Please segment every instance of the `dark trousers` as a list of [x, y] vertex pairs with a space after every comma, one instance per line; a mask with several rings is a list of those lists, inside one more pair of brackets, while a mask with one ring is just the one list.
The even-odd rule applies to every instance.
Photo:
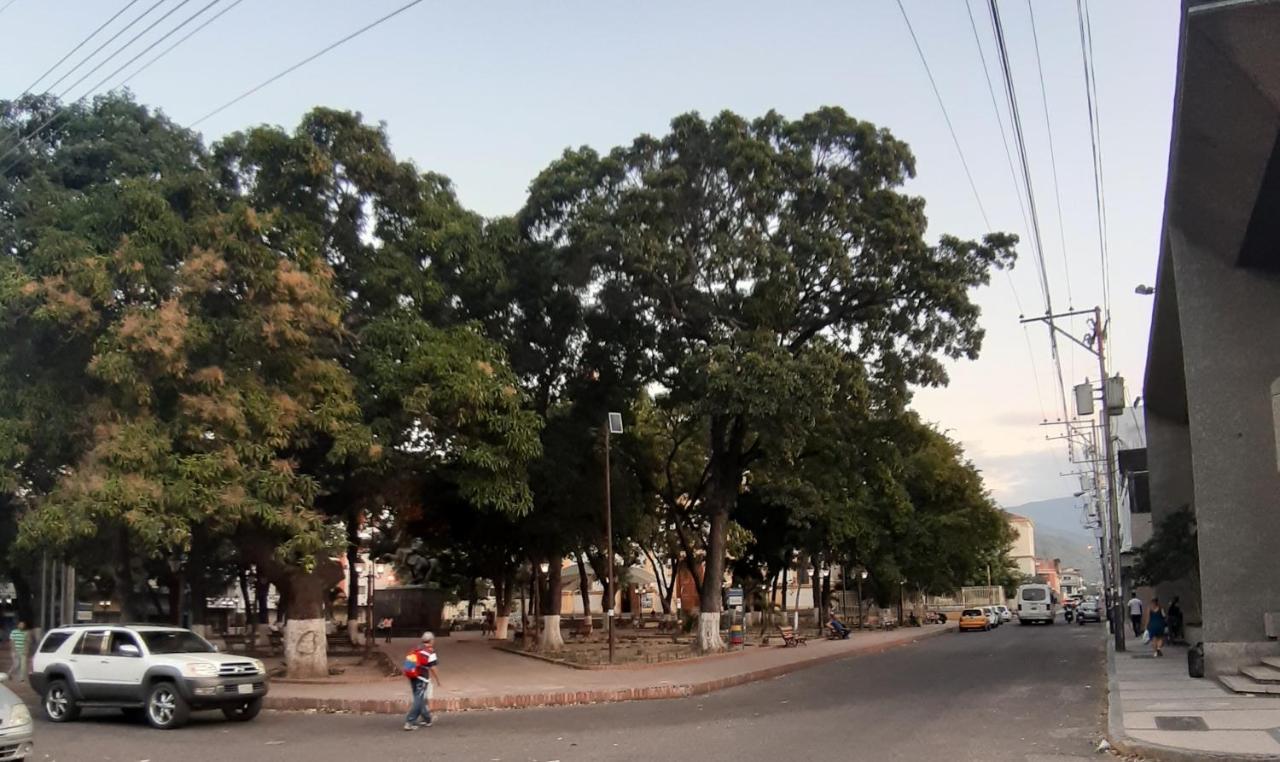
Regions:
[[1141, 635], [1141, 629], [1142, 615], [1131, 615], [1130, 617], [1134, 636], [1137, 637]]

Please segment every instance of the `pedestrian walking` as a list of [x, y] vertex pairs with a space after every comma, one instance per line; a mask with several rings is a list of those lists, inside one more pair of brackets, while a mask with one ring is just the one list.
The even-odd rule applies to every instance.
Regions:
[[16, 626], [9, 634], [12, 662], [10, 677], [17, 682], [25, 681], [27, 670], [28, 633], [25, 621], [19, 621]]
[[1161, 606], [1158, 598], [1153, 598], [1146, 615], [1146, 625], [1145, 629], [1155, 657], [1163, 657], [1162, 651], [1167, 631], [1167, 621], [1165, 611]]
[[1128, 602], [1128, 610], [1132, 626], [1134, 636], [1139, 637], [1142, 631], [1143, 611], [1143, 605], [1135, 590], [1131, 595], [1131, 599]]
[[1183, 623], [1184, 619], [1182, 611], [1179, 604], [1179, 597], [1175, 596], [1170, 603], [1167, 612], [1168, 634], [1170, 643], [1180, 643], [1183, 639]]
[[420, 644], [406, 656], [403, 672], [410, 682], [411, 694], [411, 705], [404, 724], [404, 731], [415, 730], [419, 727], [429, 727], [432, 723], [429, 704], [432, 692], [432, 685], [440, 685], [437, 669], [439, 659], [434, 647], [434, 634], [428, 631], [422, 634]]

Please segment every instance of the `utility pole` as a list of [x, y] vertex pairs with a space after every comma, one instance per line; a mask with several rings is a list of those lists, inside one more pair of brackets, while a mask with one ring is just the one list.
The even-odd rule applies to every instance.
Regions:
[[605, 492], [606, 502], [605, 521], [608, 585], [609, 599], [606, 609], [606, 615], [608, 627], [608, 659], [610, 664], [614, 663], [615, 645], [614, 620], [614, 602], [616, 598], [612, 528], [610, 448], [610, 435], [623, 433], [621, 414], [610, 412], [608, 416], [607, 426], [605, 428]]
[[[1120, 558], [1119, 520], [1115, 479], [1115, 454], [1107, 399], [1108, 377], [1105, 351], [1106, 327], [1100, 306], [1089, 309], [1022, 319], [1020, 323], [1045, 322], [1052, 332], [1056, 331], [1097, 357], [1100, 376], [1102, 406], [1101, 413], [1101, 432], [1104, 442], [1102, 464], [1105, 469], [1106, 481], [1106, 547], [1109, 558], [1103, 569], [1109, 573], [1106, 599], [1116, 652], [1126, 651], [1119, 590], [1120, 582]], [[1058, 327], [1054, 322], [1058, 319], [1084, 315], [1092, 316], [1092, 332], [1083, 340]]]

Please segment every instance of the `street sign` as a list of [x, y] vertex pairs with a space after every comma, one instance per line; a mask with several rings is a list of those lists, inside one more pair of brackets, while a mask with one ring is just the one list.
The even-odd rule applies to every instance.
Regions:
[[744, 597], [742, 588], [730, 588], [728, 591], [727, 602], [729, 607], [735, 607], [743, 605], [743, 601]]
[[608, 417], [609, 432], [612, 434], [623, 434], [623, 424], [621, 414], [616, 412], [609, 412]]

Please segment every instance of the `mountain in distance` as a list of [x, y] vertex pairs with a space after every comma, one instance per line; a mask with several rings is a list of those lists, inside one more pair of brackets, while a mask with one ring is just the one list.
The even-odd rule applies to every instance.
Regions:
[[1030, 518], [1035, 528], [1035, 551], [1038, 558], [1047, 559], [1060, 558], [1062, 567], [1074, 567], [1081, 570], [1087, 582], [1097, 585], [1101, 579], [1101, 567], [1097, 551], [1097, 541], [1092, 530], [1083, 527], [1083, 514], [1077, 498], [1064, 497], [1031, 502], [1005, 508], [1008, 512]]

